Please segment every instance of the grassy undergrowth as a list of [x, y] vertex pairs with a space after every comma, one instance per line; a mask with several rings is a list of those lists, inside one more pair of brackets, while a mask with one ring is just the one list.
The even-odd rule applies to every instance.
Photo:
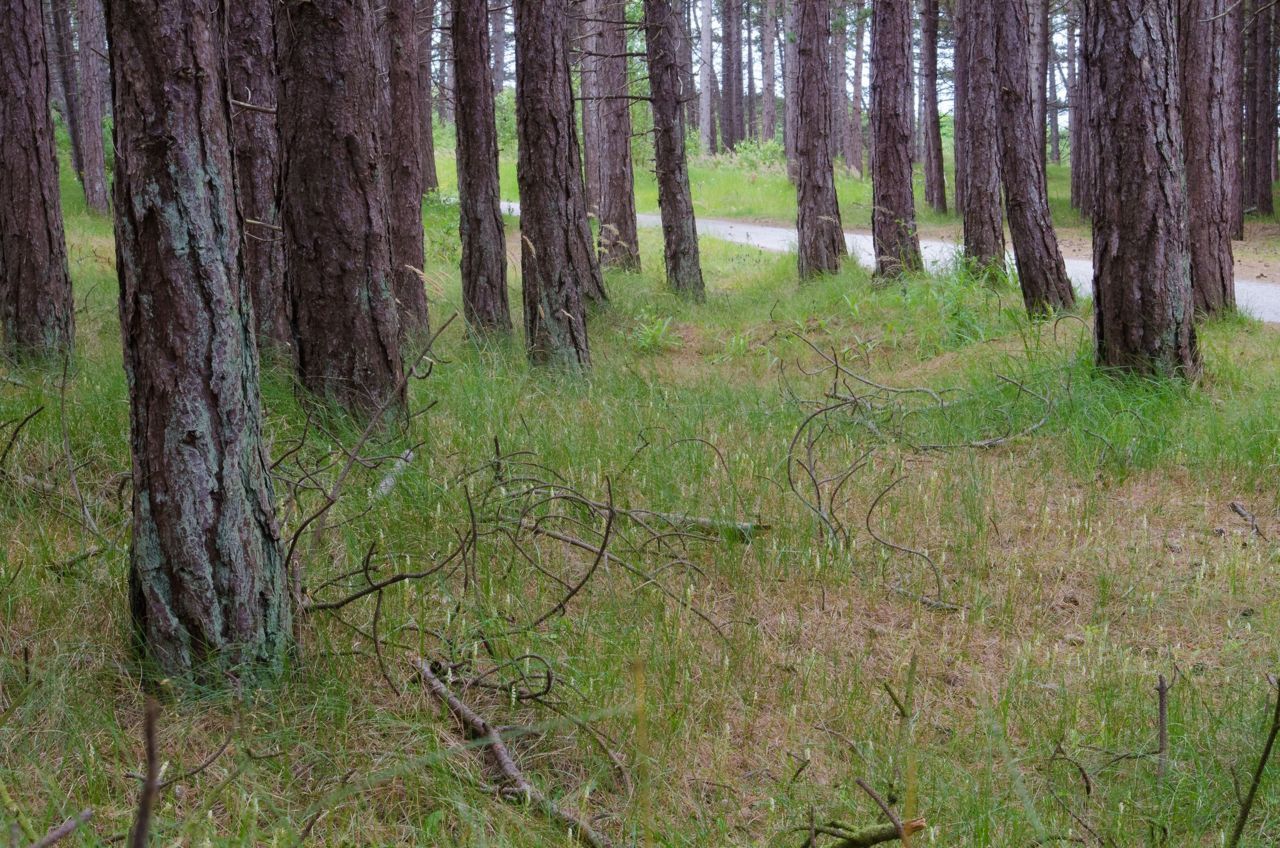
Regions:
[[[412, 655], [453, 656], [537, 688], [542, 658], [554, 670], [557, 713], [499, 693], [469, 692], [475, 707], [517, 730], [519, 757], [538, 784], [627, 845], [800, 845], [809, 816], [869, 824], [880, 814], [853, 783], [861, 776], [904, 811], [929, 818], [913, 845], [1220, 845], [1236, 814], [1236, 789], [1255, 767], [1267, 716], [1265, 673], [1280, 667], [1276, 480], [1280, 478], [1280, 339], [1274, 329], [1237, 317], [1203, 327], [1207, 377], [1194, 387], [1105, 377], [1092, 368], [1085, 320], [1028, 325], [1014, 291], [985, 289], [960, 272], [878, 286], [857, 268], [800, 287], [790, 258], [707, 241], [708, 304], [692, 307], [664, 292], [657, 232], [644, 231], [644, 274], [609, 274], [611, 305], [591, 318], [594, 369], [582, 379], [529, 369], [517, 344], [473, 345], [455, 322], [440, 340], [433, 374], [411, 388], [416, 417], [378, 438], [367, 454], [415, 456], [386, 487], [387, 466], [355, 469], [323, 544], [301, 546], [306, 584], [317, 597], [372, 548], [381, 571], [437, 563], [466, 530], [493, 453], [524, 451], [589, 497], [652, 510], [771, 524], [748, 545], [728, 539], [692, 542], [680, 564], [639, 559], [652, 581], [607, 561], [566, 607], [532, 630], [520, 626], [556, 609], [569, 584], [592, 567], [592, 558], [542, 538], [517, 550], [498, 537], [484, 539], [467, 568], [399, 584], [375, 599], [305, 619], [298, 656], [279, 686], [243, 696], [186, 694], [166, 704], [159, 741], [172, 785], [156, 810], [158, 844], [294, 844], [305, 828], [316, 844], [562, 845], [567, 837], [530, 810], [496, 800], [478, 758], [409, 672]], [[84, 213], [71, 183], [64, 186], [81, 340], [62, 393], [62, 368], [6, 369], [0, 389], [0, 422], [44, 408], [13, 441], [0, 498], [0, 770], [4, 831], [19, 810], [35, 832], [87, 806], [96, 812], [78, 844], [101, 844], [128, 831], [141, 767], [142, 686], [127, 646], [128, 447], [109, 224]], [[311, 470], [324, 482], [359, 428], [328, 412], [307, 416], [286, 367], [267, 362], [263, 390], [273, 456], [306, 443], [281, 466], [282, 531], [288, 537], [317, 502], [285, 481]], [[834, 387], [818, 350], [875, 383], [940, 392], [830, 413], [812, 451], [788, 452], [794, 433]], [[448, 203], [427, 207], [429, 280], [436, 323], [458, 310], [456, 219]], [[865, 454], [827, 513], [848, 535], [837, 545], [787, 483], [798, 457], [833, 476]], [[1243, 845], [1273, 845], [1280, 837], [1280, 783], [1268, 776]], [[1157, 778], [1155, 681], [1170, 677], [1168, 769]], [[1230, 508], [1235, 501], [1258, 516], [1264, 539]], [[872, 390], [849, 375], [835, 393]], [[229, 741], [226, 751], [200, 772], [186, 776]], [[385, 680], [370, 635], [382, 638]], [[932, 559], [883, 545], [868, 532]]]

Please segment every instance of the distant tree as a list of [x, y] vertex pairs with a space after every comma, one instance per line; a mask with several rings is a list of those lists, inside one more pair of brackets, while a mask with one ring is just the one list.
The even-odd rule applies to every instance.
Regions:
[[128, 587], [132, 616], [143, 652], [159, 674], [215, 686], [243, 680], [280, 669], [290, 640], [291, 613], [261, 419], [251, 298], [241, 274], [241, 233], [236, 203], [228, 93], [224, 72], [227, 21], [223, 4], [170, 0], [141, 0], [108, 4], [114, 95], [116, 240], [124, 362], [130, 388], [132, 531]]
[[384, 160], [378, 118], [379, 98], [371, 6], [346, 0], [287, 0], [278, 12], [276, 31], [281, 79], [278, 113], [282, 159], [281, 213], [286, 265], [286, 286], [292, 301], [298, 372], [303, 386], [351, 411], [364, 414], [404, 404], [403, 366], [399, 349], [400, 325], [393, 285], [392, 256], [383, 177]]
[[276, 116], [277, 73], [273, 0], [239, 0], [227, 4], [227, 83], [232, 101], [231, 134], [236, 172], [237, 194], [245, 232], [242, 260], [245, 284], [251, 295], [259, 344], [287, 351], [292, 348], [291, 305], [284, 286], [284, 256], [280, 228], [278, 197], [280, 162]]
[[644, 0], [644, 13], [648, 72], [654, 131], [654, 156], [664, 240], [664, 259], [668, 285], [677, 292], [699, 301], [705, 297], [695, 216], [691, 196], [685, 149], [685, 131], [680, 104], [681, 84], [678, 45], [685, 37], [679, 17], [669, 0]]
[[999, 99], [997, 57], [997, 5], [1004, 0], [970, 0], [964, 4], [961, 46], [957, 49], [963, 53], [965, 89], [960, 94], [964, 119], [964, 145], [957, 182], [963, 186], [964, 251], [967, 257], [982, 267], [1004, 268], [1005, 259], [1004, 230], [1001, 199]]
[[761, 21], [761, 54], [762, 74], [761, 137], [765, 142], [774, 140], [777, 128], [776, 97], [776, 43], [778, 18], [777, 0], [764, 0]]
[[832, 85], [830, 81], [831, 0], [796, 0], [798, 51], [798, 97], [799, 109], [796, 130], [798, 237], [799, 276], [804, 279], [820, 274], [837, 272], [847, 252], [834, 184], [834, 174], [830, 144], [832, 121]]
[[947, 210], [947, 201], [938, 98], [938, 51], [939, 7], [938, 0], [921, 0], [921, 42], [920, 75], [923, 117], [925, 196], [926, 202], [934, 211], [945, 214]]
[[105, 22], [102, 0], [78, 0], [77, 59], [81, 116], [78, 123], [81, 134], [80, 148], [83, 159], [82, 183], [87, 205], [91, 210], [100, 213], [107, 213], [109, 192], [106, 178], [103, 121], [107, 114], [107, 101], [110, 97]]
[[1090, 100], [1092, 89], [1088, 79], [1088, 70], [1083, 63], [1077, 43], [1076, 33], [1081, 21], [1084, 0], [1069, 0], [1068, 39], [1071, 66], [1074, 70], [1070, 79], [1071, 143], [1070, 166], [1071, 206], [1087, 219], [1093, 214], [1094, 168], [1093, 145], [1089, 117], [1091, 111]]
[[72, 165], [77, 180], [83, 181], [84, 158], [82, 148], [83, 135], [79, 127], [83, 112], [79, 102], [80, 89], [77, 71], [78, 62], [75, 47], [72, 0], [50, 0], [52, 30], [47, 36], [48, 50], [58, 56], [54, 64], [61, 77], [61, 87], [67, 107], [66, 118]]
[[700, 13], [700, 53], [699, 110], [699, 124], [701, 148], [704, 154], [713, 155], [717, 152], [716, 133], [714, 118], [714, 66], [712, 58], [713, 42], [713, 0], [701, 0]]
[[[469, 327], [479, 333], [508, 333], [512, 327], [508, 302], [506, 246], [499, 187], [499, 164], [494, 98], [483, 86], [460, 86], [457, 91], [456, 110], [456, 147], [461, 245], [461, 268], [464, 314]], [[452, 0], [455, 41], [454, 61], [456, 78], [477, 79], [482, 74], [489, 56], [488, 0]]]
[[425, 257], [422, 200], [426, 190], [423, 179], [422, 122], [423, 95], [420, 85], [419, 62], [420, 41], [415, 0], [386, 0], [384, 36], [387, 45], [390, 130], [383, 142], [385, 167], [384, 186], [389, 227], [393, 292], [398, 304], [401, 331], [409, 338], [421, 337], [428, 332], [429, 316], [422, 271]]
[[854, 0], [854, 29], [853, 66], [849, 139], [847, 143], [847, 159], [855, 175], [860, 178], [864, 175], [863, 100], [864, 45], [866, 24], [865, 0]]
[[743, 46], [742, 42], [743, 0], [721, 0], [721, 48], [722, 69], [720, 78], [722, 107], [720, 124], [722, 144], [726, 150], [733, 151], [745, 137], [745, 113], [743, 95]]
[[1182, 89], [1182, 112], [1189, 208], [1192, 283], [1196, 310], [1207, 315], [1235, 307], [1234, 264], [1231, 241], [1241, 200], [1241, 138], [1243, 110], [1240, 69], [1240, 23], [1242, 19], [1239, 0], [1181, 0], [1179, 19], [1179, 47]]
[[1099, 364], [1145, 374], [1197, 376], [1202, 366], [1195, 335], [1180, 99], [1175, 0], [1150, 0], [1137, 8], [1128, 0], [1084, 0], [1084, 59], [1090, 91], [1090, 129], [1095, 147], [1094, 249], [1095, 329]]
[[1074, 291], [1060, 251], [1048, 203], [1048, 193], [1044, 165], [1044, 134], [1035, 117], [1030, 98], [1039, 81], [1031, 76], [1030, 45], [1027, 37], [1033, 15], [1032, 0], [977, 0], [995, 5], [998, 62], [999, 122], [1001, 157], [1000, 170], [1004, 187], [1008, 221], [1024, 303], [1030, 315], [1041, 315], [1074, 306]]
[[501, 92], [505, 86], [506, 76], [506, 56], [507, 44], [506, 40], [509, 3], [502, 0], [490, 11], [490, 35], [489, 42], [492, 55], [491, 64], [494, 91], [495, 95]]
[[581, 159], [574, 124], [573, 94], [570, 73], [566, 0], [521, 0], [515, 6], [516, 92], [518, 151], [517, 173], [521, 206], [522, 259], [521, 263], [526, 343], [531, 362], [581, 368], [590, 365], [585, 306], [591, 290], [603, 298], [603, 284], [592, 245], [581, 173]]
[[912, 0], [877, 0], [873, 4], [871, 79], [873, 215], [872, 219], [877, 275], [892, 275], [923, 267], [916, 227], [911, 159], [912, 131], [910, 121], [911, 112]]
[[628, 67], [626, 0], [600, 0], [596, 47], [599, 102], [597, 112], [600, 122], [600, 202], [599, 259], [601, 265], [639, 271], [640, 265], [634, 190], [631, 107]]
[[577, 3], [577, 14], [570, 17], [568, 28], [570, 46], [571, 74], [576, 61], [580, 91], [581, 147], [584, 169], [585, 198], [589, 215], [599, 218], [603, 193], [602, 186], [601, 149], [603, 145], [601, 126], [601, 83], [599, 39], [603, 0], [569, 0]]
[[0, 329], [0, 351], [6, 358], [40, 358], [70, 351], [74, 338], [74, 304], [69, 273], [60, 202], [57, 155], [49, 106], [49, 72], [41, 0], [11, 0], [0, 11], [0, 199]]
[[954, 0], [950, 3], [952, 28], [954, 37], [953, 64], [953, 81], [954, 97], [952, 131], [953, 138], [954, 210], [963, 218], [966, 208], [965, 198], [969, 169], [967, 159], [968, 141], [967, 126], [968, 122], [969, 96], [968, 50], [971, 39], [968, 34], [966, 9], [968, 4], [963, 0]]
[[425, 192], [436, 192], [440, 188], [435, 160], [433, 117], [433, 39], [436, 22], [436, 0], [419, 0], [417, 8], [417, 28], [419, 35], [419, 61], [418, 88], [422, 102], [420, 111], [421, 157], [422, 183]]
[[796, 151], [797, 123], [799, 111], [798, 92], [798, 77], [797, 0], [786, 0], [786, 9], [784, 15], [783, 83], [784, 93], [784, 150], [789, 178], [795, 181], [797, 164]]
[[1263, 215], [1270, 215], [1274, 212], [1273, 189], [1276, 137], [1276, 46], [1275, 31], [1276, 13], [1274, 0], [1253, 0], [1250, 16], [1249, 39], [1246, 60], [1246, 99], [1247, 121], [1245, 129], [1245, 174], [1246, 206]]
[[831, 88], [830, 101], [830, 156], [834, 163], [837, 156], [842, 157], [846, 170], [853, 170], [854, 163], [848, 149], [847, 143], [851, 130], [849, 117], [847, 55], [849, 39], [848, 35], [851, 25], [846, 2], [842, 0], [830, 3], [831, 33], [827, 52], [830, 64], [828, 75]]

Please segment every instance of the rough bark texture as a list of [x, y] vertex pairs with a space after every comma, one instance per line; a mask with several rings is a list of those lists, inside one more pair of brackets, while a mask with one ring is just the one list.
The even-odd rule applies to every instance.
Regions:
[[[1049, 0], [1028, 0], [1029, 8], [1025, 33], [1029, 48], [1030, 83], [1029, 100], [1036, 131], [1038, 158], [1042, 168], [1045, 164], [1047, 121], [1046, 76], [1050, 38], [1049, 23]], [[1003, 6], [998, 11], [1004, 11]]]
[[922, 267], [919, 240], [916, 229], [911, 158], [911, 74], [912, 0], [878, 0], [873, 5], [871, 103], [873, 138], [873, 234], [877, 275], [894, 275]]
[[297, 368], [304, 386], [354, 412], [368, 413], [404, 403], [403, 368], [399, 348], [400, 325], [393, 286], [390, 240], [382, 172], [384, 158], [378, 133], [376, 64], [370, 7], [360, 0], [289, 0], [279, 10], [276, 29], [281, 79], [278, 117], [282, 152], [282, 219], [286, 266], [286, 287], [292, 300]]
[[[511, 4], [506, 0], [499, 0], [490, 13], [490, 36], [489, 40], [491, 55], [491, 70], [495, 95], [504, 89], [506, 78], [506, 57], [507, 43], [506, 39], [508, 15]], [[455, 20], [455, 33], [459, 30]]]
[[938, 99], [938, 45], [939, 11], [938, 0], [921, 0], [921, 51], [920, 80], [923, 116], [925, 197], [926, 201], [934, 211], [945, 214], [947, 210], [947, 200]]
[[777, 129], [776, 94], [776, 40], [778, 16], [777, 9], [777, 0], [764, 0], [761, 31], [762, 79], [761, 123], [761, 138], [765, 141], [771, 141], [775, 138]]
[[16, 359], [52, 356], [71, 349], [74, 337], [74, 308], [61, 213], [57, 156], [49, 105], [49, 74], [41, 0], [11, 0], [0, 8], [0, 198], [0, 338], [0, 354]]
[[1069, 39], [1076, 69], [1070, 94], [1072, 118], [1071, 129], [1071, 204], [1083, 217], [1090, 218], [1093, 212], [1094, 163], [1092, 138], [1089, 120], [1091, 89], [1088, 79], [1088, 71], [1079, 53], [1074, 35], [1082, 17], [1084, 0], [1073, 0]]
[[522, 0], [516, 6], [516, 102], [519, 155], [517, 169], [521, 207], [522, 251], [521, 266], [527, 353], [532, 362], [575, 368], [589, 366], [590, 358], [585, 319], [585, 302], [591, 289], [603, 294], [603, 284], [592, 246], [581, 175], [581, 160], [576, 136], [567, 37], [567, 0]]
[[259, 342], [282, 350], [292, 347], [291, 308], [284, 284], [284, 260], [277, 195], [279, 180], [279, 145], [275, 114], [277, 85], [273, 0], [231, 0], [227, 5], [228, 88], [232, 99], [246, 105], [232, 105], [231, 130], [237, 181], [237, 197], [244, 228], [243, 263], [245, 284], [250, 292]]
[[1251, 107], [1245, 140], [1247, 205], [1259, 214], [1270, 215], [1274, 212], [1272, 185], [1276, 123], [1275, 28], [1275, 4], [1269, 0], [1255, 0], [1252, 12], [1250, 50], [1247, 73]]
[[441, 3], [438, 33], [438, 52], [439, 70], [436, 76], [436, 86], [437, 90], [436, 103], [439, 117], [442, 123], [454, 123], [454, 97], [455, 79], [453, 75], [453, 64], [452, 55], [453, 43], [451, 11], [450, 4]]
[[418, 85], [421, 102], [420, 114], [421, 128], [421, 162], [422, 184], [424, 192], [435, 192], [440, 190], [435, 160], [433, 122], [433, 41], [436, 13], [436, 0], [419, 0], [417, 11], [418, 16], [417, 27], [419, 35], [419, 62]]
[[848, 40], [848, 18], [843, 1], [829, 4], [833, 7], [830, 13], [831, 22], [828, 54], [830, 63], [829, 78], [831, 90], [829, 107], [830, 117], [830, 156], [833, 162], [838, 157], [844, 158], [845, 169], [852, 169], [853, 162], [844, 155], [848, 152], [844, 142], [848, 136], [848, 77], [846, 59]]
[[1192, 284], [1196, 309], [1201, 313], [1210, 314], [1235, 306], [1234, 266], [1231, 241], [1239, 199], [1241, 156], [1240, 118], [1242, 109], [1235, 36], [1239, 27], [1240, 15], [1237, 0], [1181, 0], [1179, 19], [1179, 50], [1181, 66], [1183, 132], [1185, 148], [1189, 212]]
[[385, 34], [388, 50], [388, 73], [391, 115], [390, 133], [384, 144], [386, 205], [389, 222], [393, 292], [398, 303], [401, 330], [407, 338], [423, 337], [429, 330], [428, 306], [422, 272], [424, 261], [424, 234], [422, 214], [422, 200], [425, 190], [422, 174], [422, 126], [420, 111], [423, 107], [419, 79], [419, 38], [414, 0], [386, 0]]
[[1084, 60], [1091, 89], [1090, 124], [1095, 147], [1094, 259], [1095, 323], [1099, 364], [1154, 375], [1198, 375], [1201, 365], [1195, 335], [1180, 108], [1180, 88], [1173, 0], [1140, 3], [1135, 0], [1084, 0]]
[[796, 12], [798, 0], [788, 0], [784, 19], [784, 63], [783, 67], [784, 89], [784, 148], [789, 177], [794, 181], [796, 177], [796, 138], [797, 120], [799, 105], [796, 93], [798, 88], [797, 69], [798, 65], [797, 50], [797, 17]]
[[57, 55], [56, 67], [60, 75], [61, 89], [67, 105], [66, 119], [71, 151], [72, 165], [78, 181], [83, 179], [82, 135], [79, 122], [83, 113], [79, 103], [79, 83], [77, 71], [78, 62], [73, 31], [72, 0], [51, 0], [52, 38], [48, 39], [48, 49]]
[[1019, 281], [1026, 308], [1032, 316], [1042, 315], [1072, 307], [1075, 301], [1074, 291], [1059, 248], [1048, 203], [1047, 183], [1041, 157], [1043, 153], [1043, 132], [1037, 123], [1030, 102], [1033, 87], [1039, 82], [1030, 75], [1027, 34], [1031, 12], [1029, 0], [994, 0], [996, 7], [997, 50], [999, 57], [999, 124], [1001, 144], [1001, 167], [1010, 233], [1012, 238]]
[[630, 90], [628, 78], [626, 0], [602, 0], [599, 6], [600, 18], [597, 41], [600, 56], [598, 63], [600, 138], [600, 186], [601, 194], [599, 240], [599, 260], [602, 265], [636, 271], [640, 270], [631, 139], [632, 132]]
[[129, 384], [132, 459], [133, 525], [129, 579], [130, 606], [143, 650], [160, 674], [214, 684], [280, 668], [290, 637], [290, 610], [261, 421], [251, 299], [240, 270], [241, 235], [235, 201], [224, 40], [227, 22], [222, 4], [135, 0], [108, 6], [114, 90], [116, 243], [124, 359]]
[[712, 155], [716, 153], [716, 135], [713, 111], [714, 67], [713, 59], [712, 0], [701, 0], [700, 13], [700, 50], [701, 54], [699, 90], [699, 125], [701, 149], [704, 154]]
[[106, 116], [106, 106], [109, 95], [109, 67], [106, 57], [107, 44], [102, 0], [78, 0], [78, 64], [80, 117], [78, 123], [81, 136], [82, 180], [87, 206], [95, 212], [106, 213], [109, 208], [105, 161], [103, 121]]
[[967, 26], [968, 14], [968, 0], [952, 0], [952, 26], [955, 41], [953, 65], [954, 94], [953, 119], [953, 154], [955, 211], [961, 216], [965, 215], [968, 172], [967, 149], [968, 141], [967, 127], [968, 123], [969, 91], [968, 52], [970, 39]]
[[829, 46], [831, 33], [831, 0], [796, 0], [798, 34], [798, 86], [797, 151], [798, 265], [801, 279], [838, 271], [842, 260], [847, 254], [834, 183], [834, 175], [829, 142], [832, 120]]
[[[456, 104], [457, 136], [456, 143], [464, 316], [471, 331], [479, 333], [508, 333], [512, 327], [508, 302], [505, 234], [500, 202], [498, 148], [493, 96], [481, 86], [460, 86], [457, 92]], [[454, 29], [456, 36], [454, 58], [456, 76], [460, 79], [477, 79], [483, 72], [489, 57], [487, 0], [453, 0]]]
[[999, 106], [996, 27], [996, 9], [1001, 0], [969, 0], [965, 4], [962, 51], [965, 57], [964, 125], [963, 182], [964, 247], [966, 256], [981, 266], [1003, 268], [1005, 260], [1004, 232], [1001, 205]]
[[855, 176], [860, 178], [864, 175], [863, 106], [864, 45], [866, 25], [864, 11], [864, 0], [855, 0], [853, 8], [856, 19], [854, 31], [854, 53], [850, 129], [848, 147], [848, 158]]
[[743, 59], [742, 36], [743, 0], [721, 0], [722, 46], [721, 56], [722, 68], [720, 79], [723, 104], [720, 123], [721, 141], [725, 149], [732, 151], [745, 137], [744, 119], [745, 115], [743, 96]]
[[654, 131], [654, 155], [664, 242], [664, 259], [668, 285], [675, 291], [700, 301], [704, 298], [704, 282], [700, 265], [700, 254], [685, 151], [685, 132], [680, 105], [681, 77], [678, 51], [682, 32], [679, 17], [669, 0], [645, 0], [644, 9], [649, 82]]
[[601, 11], [604, 0], [568, 0], [577, 4], [576, 14], [571, 13], [567, 27], [571, 63], [576, 63], [579, 73], [581, 114], [581, 147], [584, 166], [584, 182], [587, 209], [590, 216], [599, 217], [602, 202], [601, 139], [600, 52], [598, 45]]

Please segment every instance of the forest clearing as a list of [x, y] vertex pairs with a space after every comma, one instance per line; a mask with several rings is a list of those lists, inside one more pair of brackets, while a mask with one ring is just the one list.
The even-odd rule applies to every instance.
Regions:
[[0, 842], [31, 845], [873, 846], [1271, 846], [1280, 839], [1280, 345], [1280, 224], [1269, 205], [1276, 175], [1277, 12], [1256, 0], [515, 0], [511, 6], [466, 0], [215, 0], [0, 0], [0, 282]]

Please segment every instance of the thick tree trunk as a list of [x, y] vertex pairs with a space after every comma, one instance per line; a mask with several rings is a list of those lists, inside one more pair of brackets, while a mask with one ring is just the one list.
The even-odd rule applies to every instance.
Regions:
[[82, 180], [87, 206], [97, 213], [107, 213], [109, 204], [105, 162], [103, 121], [106, 116], [106, 102], [109, 95], [109, 66], [106, 60], [106, 33], [102, 0], [78, 0], [78, 34], [79, 104], [82, 111], [78, 124], [81, 135], [80, 148], [82, 159]]
[[775, 57], [777, 26], [777, 0], [764, 0], [764, 7], [762, 12], [761, 43], [762, 67], [761, 139], [765, 141], [772, 141], [776, 136], [777, 125], [776, 102], [776, 61]]
[[713, 111], [714, 88], [713, 33], [712, 25], [713, 7], [712, 0], [701, 0], [700, 15], [700, 48], [701, 54], [699, 92], [699, 123], [701, 150], [704, 155], [715, 155], [717, 151], [716, 146], [716, 131]]
[[278, 13], [276, 30], [281, 80], [278, 117], [282, 156], [282, 219], [286, 265], [286, 287], [292, 300], [297, 366], [303, 385], [352, 411], [366, 414], [404, 403], [403, 366], [399, 349], [400, 325], [395, 297], [383, 170], [382, 140], [378, 137], [378, 97], [371, 7], [348, 0], [288, 0]]
[[[501, 92], [505, 86], [506, 76], [506, 54], [507, 44], [506, 40], [508, 13], [511, 4], [509, 0], [497, 0], [496, 4], [490, 13], [490, 36], [489, 40], [492, 57], [491, 62], [491, 70], [495, 95]], [[459, 30], [455, 21], [455, 33]]]
[[679, 17], [668, 0], [645, 0], [644, 9], [650, 93], [654, 128], [654, 154], [664, 241], [664, 258], [668, 285], [675, 291], [700, 302], [705, 297], [695, 217], [691, 196], [684, 141], [685, 133], [680, 105], [681, 73], [678, 63], [679, 42], [683, 35]]
[[1275, 25], [1275, 4], [1270, 0], [1256, 0], [1252, 18], [1252, 48], [1249, 66], [1253, 99], [1251, 127], [1247, 128], [1246, 153], [1250, 160], [1245, 174], [1251, 178], [1247, 187], [1251, 207], [1260, 215], [1271, 215], [1274, 211], [1272, 185], [1276, 124]]
[[245, 284], [251, 296], [259, 344], [288, 351], [293, 343], [289, 299], [285, 290], [284, 261], [277, 196], [280, 170], [276, 109], [277, 79], [273, 0], [236, 0], [227, 4], [227, 83], [232, 100], [231, 125], [238, 204], [244, 227], [243, 264]]
[[592, 246], [581, 174], [581, 162], [575, 127], [568, 47], [566, 0], [521, 0], [516, 5], [516, 97], [519, 150], [517, 173], [521, 206], [523, 302], [527, 352], [532, 363], [582, 368], [591, 364], [585, 320], [585, 303], [593, 291], [603, 298], [603, 284]]
[[851, 103], [850, 133], [847, 144], [848, 158], [855, 176], [860, 178], [864, 175], [863, 112], [863, 92], [865, 21], [864, 10], [865, 0], [854, 0], [854, 13], [856, 17], [854, 32], [854, 55]]
[[743, 81], [742, 26], [743, 0], [722, 0], [722, 70], [720, 79], [722, 92], [721, 141], [726, 150], [732, 151], [744, 137]]
[[[506, 249], [499, 185], [499, 162], [494, 100], [490, 92], [479, 86], [460, 86], [455, 104], [457, 127], [456, 147], [461, 245], [461, 271], [465, 320], [474, 333], [509, 333], [512, 327], [508, 303]], [[460, 79], [480, 79], [489, 59], [487, 0], [452, 0], [455, 41], [454, 61], [456, 77]]]
[[1039, 139], [1038, 156], [1041, 167], [1046, 165], [1047, 104], [1046, 87], [1049, 49], [1051, 34], [1049, 28], [1049, 0], [1029, 0], [1030, 4], [1028, 27], [1025, 34], [1028, 40], [1030, 72], [1030, 105], [1035, 126], [1039, 128], [1035, 137]]
[[389, 228], [393, 290], [398, 305], [401, 331], [407, 339], [420, 338], [429, 332], [428, 306], [422, 269], [424, 265], [424, 234], [422, 214], [422, 201], [425, 190], [422, 173], [422, 94], [419, 84], [420, 41], [414, 0], [386, 0], [386, 27], [391, 120], [389, 137], [384, 140], [385, 173], [384, 182]]
[[1238, 0], [1181, 0], [1179, 19], [1179, 48], [1182, 89], [1182, 111], [1189, 213], [1192, 286], [1196, 310], [1207, 315], [1235, 307], [1234, 267], [1231, 239], [1235, 221], [1235, 210], [1240, 207], [1238, 193], [1241, 151], [1240, 118], [1242, 108], [1235, 39], [1240, 20]]
[[997, 54], [1001, 57], [999, 64], [999, 132], [1001, 140], [1001, 167], [1009, 223], [1021, 291], [1029, 314], [1037, 316], [1071, 308], [1075, 301], [1074, 291], [1061, 254], [1048, 204], [1047, 184], [1043, 163], [1037, 153], [1043, 154], [1043, 135], [1030, 106], [1030, 96], [1038, 81], [1030, 75], [1028, 32], [1032, 12], [1028, 0], [977, 0], [996, 5]]
[[967, 208], [966, 196], [969, 167], [967, 159], [968, 141], [968, 108], [969, 90], [968, 52], [970, 41], [967, 25], [969, 0], [952, 0], [952, 26], [955, 42], [953, 54], [953, 79], [954, 83], [953, 110], [953, 158], [955, 211], [963, 217]]
[[240, 229], [235, 197], [228, 92], [224, 77], [226, 19], [223, 5], [164, 0], [109, 3], [108, 11], [113, 74], [116, 161], [115, 212], [121, 324], [131, 412], [133, 523], [129, 578], [130, 606], [143, 650], [161, 676], [192, 678], [203, 686], [237, 682], [280, 669], [289, 642], [291, 614], [261, 420], [251, 295], [242, 282]]
[[889, 276], [922, 268], [919, 240], [916, 228], [911, 159], [911, 74], [912, 0], [877, 0], [873, 4], [871, 102], [873, 141], [872, 177], [873, 183], [873, 233], [877, 275]]
[[925, 171], [925, 199], [933, 210], [943, 214], [947, 213], [947, 199], [938, 98], [938, 43], [939, 11], [938, 0], [922, 0], [921, 11], [921, 62], [920, 77], [923, 108], [924, 161]]
[[61, 118], [64, 125], [69, 126], [69, 113], [63, 83], [61, 67], [54, 30], [54, 19], [51, 0], [42, 0], [44, 37], [46, 48], [49, 82], [48, 89], [51, 106]]
[[419, 0], [417, 11], [418, 18], [419, 48], [418, 88], [421, 100], [420, 111], [421, 162], [422, 184], [424, 192], [435, 192], [439, 190], [439, 183], [435, 160], [433, 120], [433, 40], [436, 12], [436, 0]]
[[784, 150], [787, 163], [788, 175], [794, 182], [797, 178], [797, 154], [796, 145], [799, 102], [797, 97], [798, 83], [798, 69], [797, 6], [798, 0], [786, 0], [787, 5], [784, 17], [784, 64], [783, 68], [784, 86]]
[[831, 39], [831, 0], [796, 0], [798, 34], [798, 77], [797, 160], [798, 262], [800, 279], [837, 271], [847, 252], [834, 184], [834, 173], [828, 140], [831, 134], [832, 116], [832, 87], [829, 76], [831, 65], [828, 49]]
[[48, 40], [49, 50], [57, 53], [56, 67], [61, 76], [61, 86], [67, 107], [66, 119], [71, 151], [72, 166], [78, 180], [83, 182], [83, 158], [81, 146], [83, 138], [80, 128], [80, 123], [83, 111], [80, 105], [80, 89], [77, 71], [78, 62], [73, 29], [72, 0], [51, 0], [52, 20], [53, 27], [52, 38]]
[[600, 182], [601, 196], [599, 242], [599, 260], [602, 265], [637, 271], [640, 267], [634, 188], [634, 179], [631, 140], [632, 131], [630, 89], [628, 78], [626, 0], [603, 0], [599, 6], [600, 16], [597, 45], [600, 55], [597, 66], [599, 75], [600, 159]]
[[1003, 269], [1005, 262], [1004, 230], [1001, 206], [999, 77], [997, 65], [996, 8], [1003, 0], [968, 0], [965, 4], [963, 31], [965, 75], [963, 170], [964, 201], [963, 210], [965, 255], [981, 267]]
[[587, 209], [590, 216], [599, 217], [603, 198], [601, 160], [602, 135], [601, 128], [601, 65], [598, 46], [603, 0], [569, 0], [578, 4], [577, 15], [571, 14], [568, 27], [571, 63], [576, 62], [579, 70], [581, 115], [581, 147], [584, 165], [584, 181]]
[[1095, 148], [1094, 258], [1095, 328], [1099, 364], [1152, 375], [1197, 375], [1202, 367], [1195, 334], [1180, 105], [1180, 88], [1173, 0], [1143, 3], [1137, 10], [1129, 0], [1084, 0], [1084, 62], [1091, 91], [1090, 127]]
[[71, 351], [74, 338], [74, 307], [60, 204], [57, 155], [49, 105], [49, 70], [41, 0], [11, 0], [0, 9], [0, 198], [0, 338], [0, 351], [7, 359], [43, 358]]

